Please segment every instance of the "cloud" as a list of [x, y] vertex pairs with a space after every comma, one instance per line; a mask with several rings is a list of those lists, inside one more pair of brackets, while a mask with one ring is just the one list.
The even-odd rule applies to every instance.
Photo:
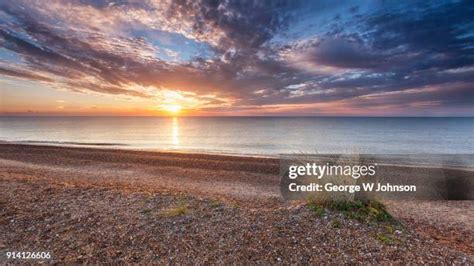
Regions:
[[50, 78], [34, 73], [27, 71], [26, 71], [15, 69], [4, 68], [0, 66], [0, 74], [3, 75], [8, 76], [15, 77], [32, 80], [43, 82], [51, 82], [54, 81]]
[[311, 42], [303, 47], [299, 47], [293, 50], [293, 54], [295, 63], [302, 65], [302, 68], [307, 67], [315, 71], [319, 70], [325, 73], [325, 69], [330, 71], [337, 72], [342, 69], [371, 69], [386, 64], [386, 61], [381, 54], [374, 53], [372, 50], [359, 40], [346, 38], [332, 38], [320, 40], [314, 43]]
[[276, 32], [283, 29], [288, 26], [290, 15], [283, 11], [291, 8], [290, 2], [280, 1], [271, 2], [259, 1], [196, 1], [188, 0], [186, 1], [173, 1], [171, 4], [167, 13], [168, 17], [190, 18], [194, 19], [191, 23], [193, 32], [198, 39], [211, 40], [212, 36], [217, 35], [219, 40], [211, 41], [217, 45], [219, 49], [226, 50], [226, 47], [234, 47], [238, 49], [253, 48], [257, 48], [273, 37]]

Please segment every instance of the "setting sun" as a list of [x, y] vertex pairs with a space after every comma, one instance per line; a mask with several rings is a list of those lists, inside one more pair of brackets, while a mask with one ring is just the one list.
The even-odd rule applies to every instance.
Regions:
[[180, 112], [182, 108], [180, 105], [176, 104], [170, 104], [172, 105], [167, 105], [163, 107], [164, 110], [171, 113], [175, 114]]

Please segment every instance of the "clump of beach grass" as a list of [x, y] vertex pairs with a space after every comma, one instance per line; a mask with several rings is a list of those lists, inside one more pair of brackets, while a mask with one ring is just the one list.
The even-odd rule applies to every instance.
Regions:
[[376, 239], [383, 243], [384, 244], [389, 245], [393, 243], [394, 242], [392, 237], [389, 235], [383, 234], [381, 233], [376, 235]]
[[219, 208], [223, 206], [224, 205], [221, 201], [217, 199], [214, 199], [210, 201], [209, 206], [212, 208]]
[[[369, 195], [362, 193], [331, 192], [322, 190], [316, 193], [311, 193], [307, 198], [307, 207], [314, 212], [315, 215], [320, 216], [325, 215], [327, 211], [336, 211], [342, 213], [348, 218], [357, 220], [361, 222], [394, 222], [395, 220], [385, 208], [384, 204]], [[357, 152], [353, 152], [349, 154], [322, 159], [318, 155], [308, 155], [304, 154], [299, 156], [299, 163], [303, 165], [307, 163], [318, 161], [321, 163], [331, 163], [331, 165], [348, 165], [350, 166], [366, 164], [369, 159]], [[324, 176], [324, 182], [340, 185], [356, 185], [360, 180], [344, 174], [340, 173], [331, 175]], [[302, 181], [304, 185], [307, 182], [313, 182], [314, 178], [310, 178], [306, 181], [303, 176]], [[377, 182], [378, 178], [375, 176], [373, 181]]]
[[341, 222], [337, 219], [336, 219], [331, 222], [331, 226], [334, 228], [341, 228]]
[[325, 214], [325, 210], [324, 207], [317, 203], [313, 201], [311, 201], [307, 203], [308, 208], [316, 215], [320, 217], [321, 217]]
[[343, 214], [352, 219], [355, 219], [362, 222], [369, 222], [373, 221], [378, 222], [388, 222], [393, 221], [393, 218], [382, 203], [378, 201], [374, 200], [368, 200], [364, 201], [358, 200], [352, 201], [338, 201], [330, 202], [328, 206], [329, 209], [342, 212]]
[[340, 200], [320, 201], [316, 201], [312, 200], [307, 203], [308, 208], [314, 212], [317, 216], [321, 216], [325, 214], [326, 210], [335, 211], [339, 212], [343, 214], [348, 218], [358, 220], [358, 221], [367, 223], [374, 222], [395, 222], [395, 220], [392, 216], [386, 209], [384, 205], [380, 202], [375, 200]]
[[172, 217], [184, 215], [189, 214], [190, 210], [189, 208], [189, 204], [186, 201], [182, 200], [180, 201], [179, 201], [177, 205], [164, 210], [161, 212], [161, 216], [166, 217]]
[[397, 236], [394, 235], [394, 231], [389, 229], [387, 226], [387, 232], [385, 233], [381, 232], [374, 235], [375, 239], [386, 245], [398, 244], [402, 243], [402, 239], [401, 241]]

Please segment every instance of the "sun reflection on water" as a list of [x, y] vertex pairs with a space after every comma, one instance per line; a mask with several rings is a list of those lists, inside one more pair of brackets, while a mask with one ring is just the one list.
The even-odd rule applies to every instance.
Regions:
[[172, 124], [172, 143], [174, 147], [175, 148], [179, 147], [180, 143], [179, 138], [179, 122], [178, 117], [173, 117]]

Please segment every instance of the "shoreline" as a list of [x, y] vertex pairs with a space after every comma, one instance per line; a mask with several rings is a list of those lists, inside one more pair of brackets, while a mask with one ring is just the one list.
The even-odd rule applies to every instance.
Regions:
[[285, 201], [281, 199], [279, 189], [279, 159], [183, 153], [61, 147], [11, 144], [0, 144], [0, 223], [5, 230], [0, 241], [0, 250], [12, 249], [21, 250], [26, 249], [52, 251], [54, 262], [99, 262], [116, 261], [129, 262], [152, 261], [166, 263], [186, 263], [191, 256], [201, 263], [227, 263], [238, 261], [250, 263], [359, 262], [373, 263], [400, 262], [441, 262], [462, 264], [474, 260], [474, 225], [471, 220], [474, 210], [474, 201], [404, 202], [387, 202], [390, 211], [404, 223], [395, 234], [384, 226], [360, 223], [333, 212], [321, 217], [314, 215], [302, 201]]
[[[100, 151], [125, 152], [152, 153], [165, 155], [178, 155], [201, 156], [227, 157], [243, 158], [270, 159], [268, 160], [278, 159], [280, 155], [251, 154], [214, 151], [198, 150], [161, 149], [149, 148], [143, 148], [133, 147], [126, 144], [115, 144], [103, 143], [106, 145], [84, 144], [68, 144], [68, 142], [60, 143], [56, 144], [52, 143], [51, 144], [39, 142], [35, 142], [7, 141], [0, 141], [0, 147], [5, 146], [31, 147], [48, 148], [71, 149], [93, 150]], [[126, 148], [119, 148], [124, 147]]]
[[[90, 143], [35, 141], [10, 141], [0, 140], [0, 145], [20, 145], [27, 146], [50, 147], [81, 149], [108, 150], [111, 151], [124, 151], [145, 152], [163, 154], [183, 154], [192, 156], [195, 155], [204, 155], [247, 158], [278, 159], [279, 160], [282, 156], [306, 155], [315, 156], [323, 159], [335, 154], [321, 154], [297, 153], [265, 154], [242, 153], [223, 151], [201, 150], [171, 149], [145, 148], [136, 147], [121, 143]], [[474, 171], [474, 160], [471, 164], [462, 166], [456, 165], [449, 165], [431, 162], [411, 162], [402, 157], [406, 155], [413, 156], [425, 156], [430, 154], [415, 153], [401, 154], [393, 153], [395, 154], [376, 154], [374, 155], [393, 156], [390, 158], [378, 158], [376, 159], [389, 160], [391, 162], [378, 162], [379, 165], [384, 166], [409, 167], [438, 168], [453, 170], [461, 170]], [[437, 154], [435, 155], [448, 156], [455, 156], [459, 154]]]
[[96, 143], [74, 142], [67, 142], [33, 141], [10, 141], [0, 140], [0, 145], [27, 145], [45, 147], [81, 148], [94, 149], [99, 149], [116, 150], [149, 152], [164, 153], [194, 154], [213, 155], [220, 156], [218, 155], [227, 156], [243, 157], [260, 158], [277, 159], [280, 155], [249, 153], [241, 153], [225, 151], [200, 150], [172, 149], [144, 148], [133, 146], [128, 144], [120, 143]]

